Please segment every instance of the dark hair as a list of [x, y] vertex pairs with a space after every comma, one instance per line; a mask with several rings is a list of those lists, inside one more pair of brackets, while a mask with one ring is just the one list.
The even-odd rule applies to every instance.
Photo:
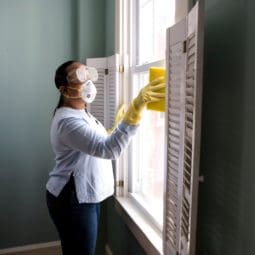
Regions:
[[[68, 66], [78, 61], [71, 60], [64, 63], [58, 67], [55, 73], [55, 84], [58, 90], [60, 86], [66, 86], [68, 82], [67, 79], [67, 72], [66, 70]], [[62, 106], [63, 104], [63, 97], [64, 96], [60, 95], [59, 101], [54, 111], [54, 115], [56, 111], [56, 110]]]

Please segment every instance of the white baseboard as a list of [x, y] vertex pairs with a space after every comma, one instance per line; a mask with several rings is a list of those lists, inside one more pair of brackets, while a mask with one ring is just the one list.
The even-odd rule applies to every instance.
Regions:
[[18, 254], [20, 252], [28, 252], [34, 250], [46, 249], [47, 248], [60, 247], [60, 241], [56, 241], [52, 242], [42, 243], [36, 244], [20, 246], [11, 248], [4, 249], [0, 249], [0, 255], [7, 254]]
[[107, 245], [109, 244], [105, 245], [105, 255], [113, 255], [113, 252], [111, 250], [109, 245]]

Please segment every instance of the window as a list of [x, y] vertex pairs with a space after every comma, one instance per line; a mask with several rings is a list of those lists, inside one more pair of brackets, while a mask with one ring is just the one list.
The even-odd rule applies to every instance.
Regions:
[[[129, 94], [129, 101], [136, 96], [140, 88], [148, 82], [148, 67], [166, 65], [167, 77], [167, 109], [165, 114], [147, 111], [143, 117], [138, 134], [134, 137], [128, 157], [125, 157], [124, 172], [123, 176], [126, 176], [126, 164], [130, 174], [128, 178], [128, 192], [130, 199], [119, 199], [122, 209], [118, 209], [133, 233], [149, 254], [162, 254], [161, 248], [156, 247], [157, 243], [153, 243], [152, 248], [146, 249], [152, 242], [153, 238], [144, 239], [144, 235], [153, 236], [163, 236], [162, 240], [164, 248], [164, 254], [173, 254], [192, 255], [196, 254], [196, 223], [199, 168], [200, 135], [203, 61], [203, 1], [197, 2], [187, 16], [187, 12], [190, 1], [168, 0], [157, 1], [150, 0], [124, 1], [117, 1], [122, 4], [120, 17], [125, 17], [120, 22], [123, 34], [119, 35], [120, 43], [119, 51], [124, 63], [123, 95]], [[173, 26], [174, 14], [174, 9], [176, 10], [175, 17], [177, 23]], [[147, 227], [146, 231], [141, 231], [140, 225]], [[126, 54], [131, 58], [128, 65]], [[124, 194], [126, 194], [126, 185], [124, 185]], [[150, 251], [157, 248], [156, 253]], [[134, 209], [134, 203], [139, 212]], [[164, 208], [164, 221], [163, 218], [163, 206]], [[124, 11], [128, 9], [128, 14]]]
[[[164, 159], [165, 143], [165, 114], [159, 112], [145, 111], [138, 133], [133, 139], [131, 147], [131, 165], [129, 183], [129, 189], [130, 195], [159, 228], [162, 230], [163, 220]], [[150, 66], [164, 66], [165, 58], [166, 28], [173, 24], [174, 20], [175, 0], [138, 0], [133, 2], [132, 14], [130, 15], [132, 24], [130, 36], [131, 62], [131, 72], [130, 76], [132, 87], [129, 92], [131, 94], [130, 99], [135, 97], [141, 88], [148, 83], [148, 70]]]

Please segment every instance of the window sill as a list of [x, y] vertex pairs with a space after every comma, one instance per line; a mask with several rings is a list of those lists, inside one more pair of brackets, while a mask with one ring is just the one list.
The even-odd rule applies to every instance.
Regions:
[[115, 207], [117, 211], [136, 238], [146, 253], [152, 255], [163, 255], [162, 246], [162, 233], [152, 226], [151, 222], [138, 210], [130, 198], [126, 197], [115, 197]]

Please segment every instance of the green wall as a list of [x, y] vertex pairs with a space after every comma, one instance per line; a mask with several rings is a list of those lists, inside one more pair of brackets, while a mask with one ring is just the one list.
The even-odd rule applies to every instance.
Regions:
[[255, 231], [254, 182], [255, 175], [254, 161], [255, 149], [254, 144], [255, 114], [254, 62], [255, 51], [254, 28], [255, 21], [254, 16], [255, 5], [253, 0], [242, 1], [238, 0], [207, 0], [205, 7], [205, 50], [203, 108], [201, 162], [201, 172], [205, 177], [205, 182], [200, 187], [198, 241], [198, 254], [229, 255], [254, 254]]
[[115, 54], [115, 0], [107, 0], [106, 3], [105, 11], [106, 15], [105, 30], [106, 31], [105, 36], [105, 56], [110, 56], [114, 54]]
[[105, 5], [110, 0], [78, 0], [78, 11], [77, 16], [79, 21], [78, 24], [79, 29], [78, 38], [79, 44], [78, 48], [79, 54], [81, 61], [85, 62], [86, 58], [105, 57], [105, 22], [106, 16]]
[[1, 165], [0, 176], [0, 249], [34, 243], [53, 241], [58, 239], [55, 229], [49, 218], [45, 202], [45, 186], [49, 172], [53, 166], [54, 156], [49, 145], [49, 128], [53, 110], [57, 102], [58, 94], [53, 83], [55, 69], [63, 62], [70, 59], [79, 59], [84, 61], [86, 57], [105, 56], [105, 0], [0, 0], [0, 6], [0, 75], [1, 79], [0, 108], [1, 129], [0, 136], [1, 146], [0, 161]]

